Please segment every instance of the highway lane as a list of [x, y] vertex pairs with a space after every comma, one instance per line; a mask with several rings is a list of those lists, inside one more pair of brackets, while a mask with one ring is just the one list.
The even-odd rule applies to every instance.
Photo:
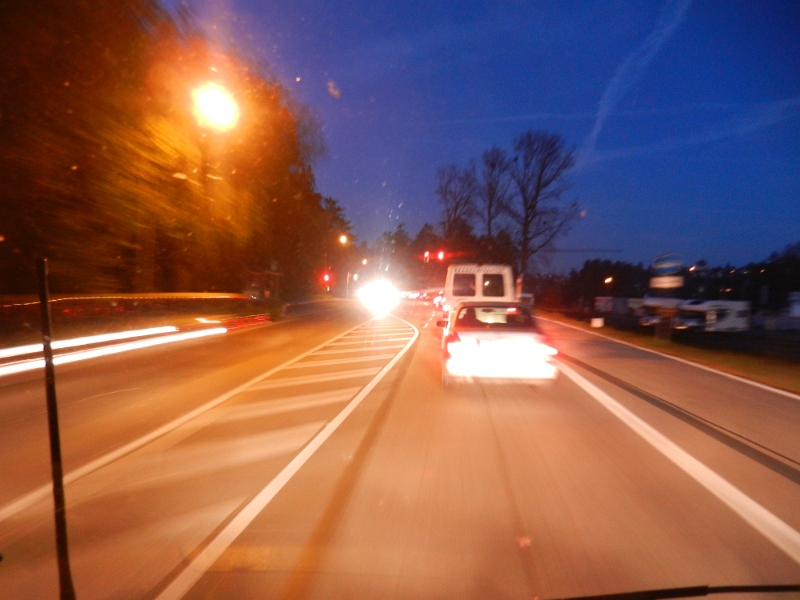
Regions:
[[[236, 330], [211, 338], [133, 351], [57, 367], [58, 397], [65, 469], [67, 473], [138, 438], [216, 398], [248, 380], [368, 318], [367, 314], [355, 305], [349, 304], [348, 310], [324, 305], [305, 317], [276, 324]], [[0, 434], [7, 459], [0, 466], [0, 516], [5, 505], [21, 495], [49, 481], [50, 473], [43, 374], [40, 370], [0, 378]]]
[[[550, 322], [546, 326], [562, 353], [588, 368], [575, 367], [602, 389], [613, 394], [624, 406], [649, 422], [657, 423], [661, 431], [760, 503], [786, 520], [795, 529], [800, 531], [800, 501], [797, 494], [800, 477], [800, 397], [789, 393], [766, 389], [762, 386], [745, 383], [721, 373], [705, 370], [667, 356], [641, 350], [577, 329]], [[746, 455], [750, 460], [739, 460]]]
[[[185, 597], [192, 598], [360, 598], [546, 598], [704, 584], [794, 583], [800, 580], [799, 556], [791, 557], [626, 425], [571, 379], [562, 375], [552, 390], [481, 385], [445, 393], [439, 384], [439, 332], [431, 327], [431, 309], [417, 307], [402, 314], [423, 332], [405, 373], [346, 470], [340, 476], [333, 457], [320, 452], [231, 545]], [[800, 496], [797, 484], [714, 438], [574, 364], [571, 369], [605, 389], [624, 406], [633, 406], [649, 423], [716, 466], [723, 465], [780, 518], [796, 526]], [[717, 385], [714, 374], [691, 368], [673, 384], [691, 392], [693, 381], [704, 397]], [[555, 343], [574, 353], [594, 340], [550, 326]], [[651, 367], [635, 356], [614, 373], [646, 380]], [[798, 427], [797, 414], [789, 412], [784, 427]], [[745, 397], [753, 391], [745, 387], [737, 391]], [[311, 490], [325, 491], [314, 498]]]
[[[321, 319], [287, 325], [290, 339], [311, 327], [326, 340], [319, 348], [309, 347], [309, 338], [279, 353], [286, 368], [274, 369], [243, 386], [225, 402], [131, 452], [69, 484], [66, 491], [74, 578], [80, 597], [141, 597], [150, 591], [263, 486], [285, 467], [288, 461], [315, 438], [358, 393], [411, 339], [415, 330], [398, 319], [386, 324], [364, 319], [364, 312], [338, 307], [334, 326]], [[56, 590], [50, 505], [48, 497], [0, 522], [0, 546], [4, 559], [0, 564], [0, 587], [3, 597], [54, 597]], [[278, 326], [247, 334], [261, 337], [275, 335]], [[342, 323], [355, 319], [343, 332]]]
[[[70, 530], [79, 597], [220, 598], [441, 598], [542, 598], [695, 584], [792, 583], [800, 581], [799, 563], [604, 407], [584, 384], [562, 374], [553, 389], [481, 385], [444, 393], [439, 384], [439, 330], [432, 326], [431, 308], [415, 302], [395, 312], [422, 332], [417, 342], [268, 502], [259, 504], [260, 494], [339, 413], [411, 335], [401, 320], [389, 319], [381, 332], [371, 331], [338, 341], [129, 455], [68, 486]], [[653, 398], [702, 412], [703, 419], [747, 427], [736, 434], [758, 437], [759, 451], [791, 468], [792, 462], [775, 451], [793, 452], [790, 430], [800, 424], [791, 399], [677, 363], [548, 323], [556, 347], [581, 362], [565, 362], [575, 374], [654, 427], [796, 531], [800, 504], [797, 481], [770, 461], [665, 410]], [[9, 597], [54, 597], [55, 584], [52, 533], [47, 501], [0, 523], [0, 589], [13, 591]], [[188, 390], [166, 373], [150, 393], [159, 400], [143, 410], [147, 412], [175, 397], [180, 407], [158, 418], [165, 423], [219, 376], [228, 385], [251, 377], [263, 359], [244, 351], [221, 360], [222, 370], [206, 362], [202, 384]], [[119, 420], [104, 412], [109, 429], [124, 433], [136, 412], [121, 400]], [[304, 351], [287, 340], [280, 349], [262, 349], [273, 364]], [[321, 336], [357, 323], [331, 313], [332, 329], [307, 325]], [[193, 406], [220, 391], [210, 388]], [[133, 380], [149, 369], [158, 372], [158, 358]], [[213, 561], [203, 554], [215, 547]], [[71, 426], [81, 427], [79, 412]]]

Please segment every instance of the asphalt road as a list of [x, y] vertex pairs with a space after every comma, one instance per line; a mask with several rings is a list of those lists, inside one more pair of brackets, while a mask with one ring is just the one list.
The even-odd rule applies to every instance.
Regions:
[[[554, 323], [543, 324], [562, 355], [563, 370], [553, 387], [475, 385], [444, 392], [440, 385], [439, 332], [431, 307], [416, 303], [402, 306], [392, 316], [373, 320], [357, 308], [342, 303], [292, 321], [230, 332], [220, 336], [66, 365], [58, 369], [71, 563], [78, 598], [551, 598], [679, 586], [800, 583], [800, 399]], [[0, 555], [0, 598], [58, 598], [42, 375], [27, 373], [0, 378]]]

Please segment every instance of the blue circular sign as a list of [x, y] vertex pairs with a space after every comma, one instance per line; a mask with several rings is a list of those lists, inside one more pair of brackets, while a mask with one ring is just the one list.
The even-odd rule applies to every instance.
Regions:
[[678, 273], [685, 267], [677, 254], [667, 254], [657, 257], [653, 262], [652, 267], [656, 275], [663, 276], [673, 275]]

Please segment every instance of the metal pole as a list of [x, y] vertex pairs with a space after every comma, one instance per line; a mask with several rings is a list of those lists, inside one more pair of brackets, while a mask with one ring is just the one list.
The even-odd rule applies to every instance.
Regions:
[[42, 259], [37, 264], [39, 280], [39, 289], [43, 351], [45, 367], [46, 390], [53, 490], [57, 555], [60, 595], [60, 600], [76, 600], [70, 568], [69, 560], [61, 452], [57, 408], [55, 377], [52, 348], [52, 332], [49, 299], [47, 259]]

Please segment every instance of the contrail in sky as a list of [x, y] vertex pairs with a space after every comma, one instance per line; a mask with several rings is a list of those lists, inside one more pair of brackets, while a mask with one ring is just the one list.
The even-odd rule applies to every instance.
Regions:
[[800, 112], [800, 95], [782, 100], [758, 104], [753, 107], [751, 114], [723, 126], [711, 129], [684, 137], [668, 140], [646, 145], [599, 152], [592, 157], [595, 161], [616, 159], [649, 154], [655, 152], [679, 149], [707, 143], [739, 135], [743, 135], [769, 127], [788, 119], [795, 118]]
[[621, 63], [606, 88], [600, 100], [593, 128], [584, 143], [579, 162], [584, 164], [590, 160], [594, 152], [597, 140], [607, 118], [616, 105], [641, 77], [660, 49], [673, 33], [682, 20], [693, 0], [669, 0], [663, 9], [655, 28], [638, 48]]

